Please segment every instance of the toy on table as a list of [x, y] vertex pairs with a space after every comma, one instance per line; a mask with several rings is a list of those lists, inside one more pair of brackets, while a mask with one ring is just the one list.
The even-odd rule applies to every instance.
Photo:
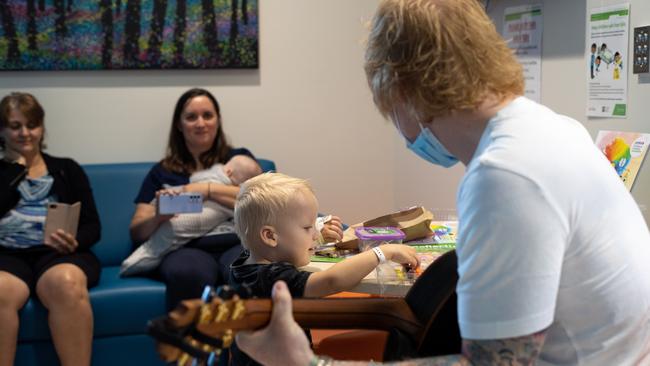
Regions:
[[[369, 250], [382, 244], [401, 244], [406, 236], [399, 228], [393, 227], [359, 227], [355, 229], [355, 234], [359, 241], [359, 251], [361, 252]], [[405, 280], [404, 271], [401, 264], [389, 262], [385, 263], [380, 263], [376, 268], [377, 281], [380, 285], [380, 293], [383, 293], [386, 283], [391, 282], [396, 282], [400, 283]]]

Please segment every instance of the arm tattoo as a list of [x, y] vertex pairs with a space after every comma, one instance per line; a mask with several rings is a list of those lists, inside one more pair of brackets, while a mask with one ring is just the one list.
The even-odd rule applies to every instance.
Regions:
[[533, 365], [538, 358], [545, 340], [546, 330], [541, 331], [530, 335], [514, 338], [495, 340], [463, 340], [463, 355], [470, 360], [472, 365], [495, 365], [514, 366]]
[[[491, 366], [495, 365], [504, 366], [519, 366], [534, 365], [540, 353], [545, 340], [546, 330], [541, 331], [530, 335], [519, 337], [506, 339], [492, 340], [463, 340], [463, 354], [431, 358], [416, 359], [397, 362], [386, 363], [381, 365], [400, 366]], [[380, 365], [376, 363], [356, 362], [345, 362], [335, 361], [330, 365], [335, 366], [353, 366]]]
[[458, 355], [450, 355], [452, 356], [447, 356], [431, 358], [421, 358], [397, 362], [383, 363], [363, 362], [335, 361], [331, 366], [371, 366], [375, 365], [394, 366], [470, 366], [471, 364], [464, 356]]

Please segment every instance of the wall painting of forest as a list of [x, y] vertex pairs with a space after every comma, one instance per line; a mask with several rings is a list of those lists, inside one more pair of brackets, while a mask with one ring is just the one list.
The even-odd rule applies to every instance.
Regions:
[[258, 0], [0, 0], [0, 70], [71, 70], [94, 69], [168, 69], [258, 68]]

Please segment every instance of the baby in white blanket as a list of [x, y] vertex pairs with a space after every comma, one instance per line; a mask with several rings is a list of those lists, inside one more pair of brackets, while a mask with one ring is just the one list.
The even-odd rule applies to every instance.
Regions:
[[[184, 245], [193, 239], [204, 236], [213, 232], [220, 233], [214, 229], [223, 229], [221, 224], [225, 223], [233, 217], [233, 210], [211, 200], [204, 200], [202, 213], [195, 213], [179, 214], [162, 224], [149, 239], [137, 248], [122, 264], [120, 274], [126, 276], [148, 271], [156, 268], [166, 254]], [[206, 170], [196, 172], [190, 176], [189, 183], [208, 182], [229, 185], [239, 185], [245, 181], [261, 173], [261, 168], [255, 160], [245, 155], [236, 155], [225, 164], [216, 164]], [[224, 232], [232, 232], [232, 230], [224, 230]]]

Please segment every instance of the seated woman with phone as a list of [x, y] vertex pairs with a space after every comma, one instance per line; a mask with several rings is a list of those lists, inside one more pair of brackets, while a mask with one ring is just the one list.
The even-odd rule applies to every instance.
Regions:
[[[89, 248], [100, 239], [100, 223], [88, 179], [80, 166], [71, 159], [53, 157], [42, 152], [44, 132], [44, 110], [34, 96], [26, 93], [11, 93], [0, 101], [0, 232], [0, 333], [0, 365], [10, 365], [14, 363], [19, 324], [18, 312], [33, 293], [49, 311], [48, 321], [55, 349], [62, 365], [90, 365], [93, 328], [93, 316], [87, 289], [97, 284], [100, 273], [100, 262]], [[61, 215], [80, 206], [79, 220], [68, 225], [69, 220]], [[57, 227], [54, 222], [66, 223]]]

